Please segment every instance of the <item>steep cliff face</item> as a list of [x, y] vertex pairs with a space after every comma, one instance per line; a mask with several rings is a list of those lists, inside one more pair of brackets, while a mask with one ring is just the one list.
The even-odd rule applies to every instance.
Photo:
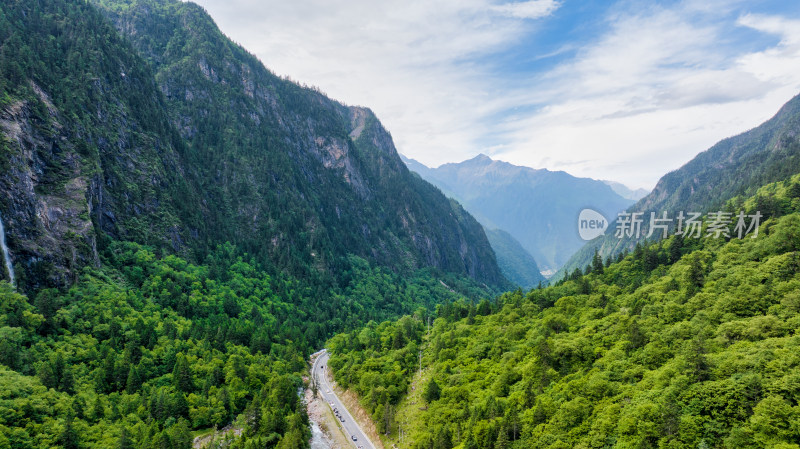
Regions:
[[[0, 189], [3, 193], [5, 226], [8, 231], [8, 241], [11, 260], [24, 265], [15, 271], [23, 276], [18, 281], [25, 282], [48, 265], [72, 268], [79, 264], [94, 261], [95, 236], [89, 214], [89, 204], [85, 198], [88, 190], [87, 179], [81, 171], [81, 158], [69, 144], [55, 108], [48, 106], [47, 113], [52, 114], [50, 122], [43, 127], [30, 101], [17, 100], [6, 106], [0, 113], [0, 130], [3, 134], [4, 175], [0, 181]], [[41, 282], [66, 283], [67, 270], [47, 273], [50, 278]], [[41, 102], [51, 105], [43, 92], [31, 83]]]
[[0, 39], [2, 43], [0, 121], [3, 175], [0, 179], [0, 201], [10, 254], [21, 285], [26, 288], [67, 284], [77, 276], [79, 266], [99, 263], [97, 248], [108, 238], [130, 239], [179, 251], [188, 249], [180, 244], [192, 215], [191, 209], [176, 207], [173, 198], [183, 192], [188, 202], [192, 202], [181, 173], [180, 141], [167, 125], [161, 98], [148, 67], [97, 11], [88, 5], [54, 1], [3, 3], [0, 21]]
[[21, 1], [5, 2], [0, 16], [1, 70], [0, 124], [3, 140], [0, 212], [6, 225], [10, 252], [23, 284], [32, 287], [69, 284], [82, 265], [99, 263], [98, 253], [110, 239], [133, 240], [199, 260], [215, 245], [229, 240], [255, 257], [269, 269], [305, 278], [335, 279], [348, 269], [348, 254], [358, 255], [402, 273], [427, 266], [465, 275], [494, 286], [506, 285], [482, 229], [472, 218], [433, 187], [414, 178], [400, 161], [390, 135], [369, 109], [345, 106], [317, 92], [271, 74], [257, 59], [223, 36], [200, 6], [177, 1], [98, 2], [105, 15], [88, 3], [45, 0], [35, 5]]
[[290, 266], [295, 273], [310, 265], [334, 273], [341, 270], [344, 253], [357, 254], [399, 271], [429, 266], [466, 274], [492, 285], [504, 284], [490, 247], [478, 223], [427, 183], [418, 182], [408, 171], [397, 154], [391, 137], [369, 109], [342, 105], [318, 92], [273, 75], [257, 59], [222, 35], [206, 12], [197, 5], [170, 0], [122, 2], [106, 1], [98, 2], [119, 30], [124, 33], [155, 69], [157, 82], [165, 96], [171, 121], [190, 145], [193, 168], [201, 180], [212, 181], [203, 186], [202, 198], [226, 213], [209, 215], [205, 234], [213, 236], [220, 229], [251, 253], [259, 253], [280, 267]]

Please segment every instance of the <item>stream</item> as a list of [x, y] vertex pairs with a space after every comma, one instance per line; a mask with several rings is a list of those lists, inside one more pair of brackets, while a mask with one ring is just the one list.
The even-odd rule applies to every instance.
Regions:
[[312, 420], [311, 423], [312, 437], [310, 443], [311, 449], [331, 449], [331, 445], [329, 444], [317, 422]]

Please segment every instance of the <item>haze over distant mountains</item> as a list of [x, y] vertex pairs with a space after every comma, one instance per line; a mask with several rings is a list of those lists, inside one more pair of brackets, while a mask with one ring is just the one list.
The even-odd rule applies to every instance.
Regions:
[[603, 180], [603, 182], [608, 185], [618, 194], [624, 198], [632, 200], [637, 201], [647, 195], [650, 191], [644, 188], [632, 189], [619, 182], [611, 181], [607, 180]]
[[[431, 168], [413, 159], [402, 158], [410, 170], [417, 172], [420, 176], [438, 187], [446, 194], [456, 199], [487, 229], [502, 229], [519, 242], [523, 248], [532, 255], [543, 273], [552, 274], [586, 243], [580, 239], [577, 230], [577, 216], [583, 208], [591, 208], [611, 217], [632, 204], [634, 200], [624, 197], [605, 181], [574, 177], [564, 172], [518, 166], [506, 162], [493, 160], [488, 156], [481, 154], [472, 159], [458, 163], [445, 164], [437, 168]], [[617, 190], [634, 197], [642, 192], [630, 190], [618, 183], [614, 183]], [[499, 249], [493, 245], [496, 254]]]
[[[647, 229], [650, 212], [668, 212], [668, 216], [673, 217], [680, 211], [710, 212], [722, 209], [731, 198], [754, 195], [759, 187], [769, 183], [783, 180], [800, 171], [800, 142], [797, 137], [800, 132], [800, 96], [796, 96], [785, 104], [772, 118], [754, 129], [720, 141], [678, 169], [664, 175], [658, 182], [653, 191], [644, 197], [628, 210], [632, 212], [642, 212], [645, 219], [644, 229]], [[605, 258], [633, 248], [639, 239], [629, 238], [620, 239], [614, 237], [614, 232], [607, 232], [605, 236], [593, 240], [570, 259], [557, 278], [578, 268], [582, 269], [590, 262], [595, 249]], [[764, 201], [758, 208], [763, 213], [770, 212], [779, 206]]]

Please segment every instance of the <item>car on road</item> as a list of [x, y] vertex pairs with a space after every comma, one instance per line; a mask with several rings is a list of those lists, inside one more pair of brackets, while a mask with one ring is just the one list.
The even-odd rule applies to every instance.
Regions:
[[357, 441], [357, 437], [354, 435], [351, 436], [351, 437], [353, 441]]

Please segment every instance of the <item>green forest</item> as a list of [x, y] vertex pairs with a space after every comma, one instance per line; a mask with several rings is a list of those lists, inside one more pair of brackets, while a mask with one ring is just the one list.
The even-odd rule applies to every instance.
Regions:
[[462, 449], [541, 448], [800, 448], [800, 336], [795, 332], [800, 326], [800, 175], [790, 180], [763, 186], [754, 197], [729, 200], [725, 210], [761, 211], [765, 216], [757, 237], [684, 239], [675, 236], [642, 246], [613, 260], [596, 259], [592, 265], [554, 286], [523, 292], [519, 290], [476, 305], [459, 302], [440, 306], [431, 325], [416, 315], [332, 337], [328, 344], [332, 354], [329, 364], [341, 386], [355, 390], [388, 444], [404, 448]]
[[[673, 174], [677, 194], [668, 203], [764, 215], [756, 238], [670, 238], [642, 243], [604, 260], [597, 251], [589, 264], [544, 287], [534, 262], [513, 240], [499, 235], [503, 269], [533, 290], [516, 289], [504, 276], [483, 229], [458, 203], [405, 168], [387, 131], [370, 109], [347, 106], [269, 71], [256, 57], [226, 37], [201, 6], [178, 0], [7, 0], [0, 3], [0, 207], [10, 263], [0, 268], [0, 449], [190, 448], [194, 440], [227, 428], [239, 436], [218, 447], [308, 449], [311, 429], [304, 398], [311, 354], [326, 347], [337, 383], [356, 393], [388, 446], [406, 449], [649, 448], [800, 448], [800, 177], [797, 138], [800, 99], [790, 103], [778, 121], [757, 132], [730, 165], [712, 177], [706, 172], [737, 139], [700, 158], [702, 176]], [[731, 173], [732, 185], [716, 181]]]
[[3, 280], [0, 286], [0, 448], [76, 448], [87, 447], [190, 448], [194, 430], [224, 427], [232, 423], [245, 431], [232, 447], [307, 448], [309, 435], [305, 406], [298, 394], [307, 365], [306, 357], [320, 347], [331, 333], [376, 320], [382, 320], [437, 303], [464, 297], [441, 285], [440, 278], [427, 271], [408, 281], [356, 259], [346, 289], [323, 296], [298, 281], [268, 276], [253, 261], [230, 244], [220, 246], [209, 257], [208, 265], [196, 266], [174, 255], [161, 257], [139, 244], [116, 242], [109, 246], [102, 269], [85, 268], [78, 282], [69, 290], [43, 289], [31, 298], [16, 292]]
[[[436, 304], [487, 296], [492, 290], [478, 278], [505, 284], [478, 224], [455, 203], [404, 170], [387, 170], [387, 162], [401, 163], [387, 134], [373, 117], [358, 144], [349, 139], [348, 109], [316, 92], [273, 75], [252, 56], [225, 38], [199, 6], [177, 2], [137, 2], [138, 7], [158, 14], [133, 14], [130, 2], [102, 2], [100, 6], [142, 21], [150, 40], [135, 43], [119, 32], [101, 9], [83, 0], [12, 1], [0, 4], [0, 107], [3, 117], [0, 139], [0, 206], [16, 274], [16, 286], [0, 280], [0, 448], [188, 448], [196, 436], [229, 426], [243, 432], [232, 447], [307, 448], [310, 432], [301, 392], [308, 357], [336, 333], [411, 313], [433, 311]], [[204, 111], [169, 98], [158, 83], [168, 75], [158, 72], [164, 60], [133, 47], [149, 45], [180, 61], [205, 58], [213, 66], [252, 69], [257, 87], [280, 97], [266, 99], [281, 111], [269, 113], [240, 87], [209, 83], [191, 61], [188, 68], [170, 64], [176, 83], [201, 83], [213, 95]], [[352, 146], [363, 181], [372, 191], [359, 196], [336, 170], [329, 170], [302, 146], [296, 129], [265, 122], [258, 133], [238, 116], [261, 112], [260, 120], [314, 122], [316, 132]], [[183, 136], [175, 122], [187, 114], [203, 132]], [[379, 137], [390, 141], [382, 160], [370, 161]], [[398, 213], [409, 209], [420, 223], [401, 226]], [[412, 237], [427, 244], [426, 252], [411, 247]], [[191, 35], [177, 25], [192, 19]], [[465, 245], [480, 252], [464, 256], [459, 249]]]

